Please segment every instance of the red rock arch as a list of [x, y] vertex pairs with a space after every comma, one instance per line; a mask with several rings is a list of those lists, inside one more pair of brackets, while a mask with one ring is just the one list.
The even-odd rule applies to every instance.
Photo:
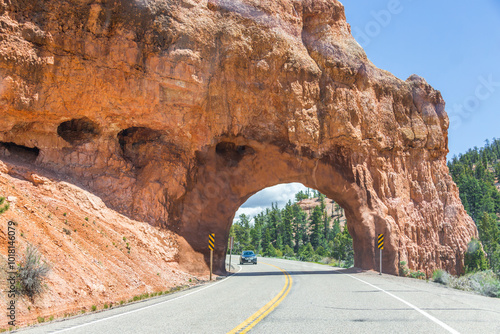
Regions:
[[[350, 157], [340, 148], [336, 154], [317, 159], [308, 152], [297, 152], [291, 147], [287, 148], [238, 138], [230, 140], [226, 139], [198, 155], [199, 165], [194, 172], [196, 176], [189, 187], [182, 203], [183, 209], [180, 217], [181, 225], [180, 234], [190, 246], [185, 244], [181, 254], [188, 253], [190, 249], [206, 255], [208, 233], [216, 233], [216, 244], [215, 259], [216, 267], [219, 271], [223, 271], [228, 235], [236, 210], [252, 195], [264, 188], [282, 183], [298, 182], [320, 191], [340, 204], [345, 210], [354, 241], [355, 253], [355, 265], [367, 268], [376, 268], [374, 242], [376, 233], [386, 233], [392, 229], [389, 222], [378, 213], [379, 207], [352, 172], [350, 165]], [[387, 248], [389, 256], [385, 259], [388, 271], [396, 274], [398, 235], [388, 236]], [[181, 264], [199, 270], [205, 270], [205, 260], [197, 264], [190, 255], [188, 261], [183, 261], [181, 256]]]
[[[341, 205], [344, 209], [348, 220], [349, 231], [353, 239], [356, 267], [367, 269], [377, 269], [376, 235], [383, 232], [386, 238], [383, 265], [384, 271], [393, 274], [398, 274], [398, 262], [402, 260], [418, 263], [417, 268], [430, 271], [435, 267], [446, 264], [438, 261], [445, 259], [452, 263], [451, 270], [460, 270], [461, 254], [453, 252], [449, 254], [440, 253], [439, 259], [434, 258], [434, 254], [416, 253], [432, 262], [420, 263], [421, 258], [408, 259], [405, 246], [414, 246], [415, 242], [404, 234], [404, 226], [392, 216], [390, 210], [399, 210], [398, 206], [388, 208], [379, 197], [374, 187], [382, 182], [377, 176], [373, 177], [368, 162], [371, 158], [339, 147], [320, 157], [309, 151], [301, 152], [292, 147], [284, 147], [269, 143], [263, 143], [239, 138], [227, 138], [199, 153], [197, 157], [198, 165], [192, 172], [193, 177], [179, 205], [181, 207], [179, 217], [181, 246], [180, 259], [181, 265], [192, 271], [205, 271], [208, 258], [207, 238], [209, 233], [216, 233], [215, 267], [218, 272], [223, 272], [229, 231], [236, 210], [252, 195], [264, 188], [282, 183], [299, 182], [307, 186], [318, 190]], [[429, 231], [430, 241], [417, 240], [432, 247], [436, 246], [437, 231]]]
[[454, 273], [462, 271], [463, 253], [471, 237], [478, 235], [474, 223], [464, 210], [446, 165], [448, 119], [441, 94], [415, 74], [404, 81], [374, 66], [351, 35], [342, 4], [335, 0], [283, 0], [262, 2], [245, 0], [172, 1], [107, 1], [90, 5], [85, 1], [67, 0], [64, 7], [59, 0], [48, 0], [43, 3], [11, 1], [0, 6], [0, 36], [5, 43], [0, 60], [0, 154], [14, 156], [34, 152], [28, 161], [80, 184], [102, 197], [108, 205], [131, 217], [166, 227], [179, 234], [180, 261], [187, 269], [206, 271], [206, 234], [217, 228], [218, 268], [222, 270], [222, 250], [233, 213], [247, 197], [266, 186], [294, 181], [316, 188], [346, 208], [355, 243], [356, 266], [374, 270], [374, 234], [381, 232], [387, 234], [386, 270], [396, 274], [398, 261], [405, 260], [411, 269], [430, 272], [439, 266]]

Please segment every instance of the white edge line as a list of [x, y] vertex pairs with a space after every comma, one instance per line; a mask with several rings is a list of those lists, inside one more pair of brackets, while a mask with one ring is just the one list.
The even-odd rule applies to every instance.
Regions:
[[335, 270], [336, 271], [342, 274], [346, 275], [350, 277], [366, 284], [372, 287], [385, 293], [412, 308], [426, 317], [442, 327], [451, 333], [456, 334], [460, 334], [460, 333], [448, 325], [433, 316], [410, 303], [395, 295], [383, 289], [363, 280], [349, 274], [345, 274]]
[[199, 292], [214, 286], [225, 281], [241, 271], [242, 267], [238, 265], [239, 269], [237, 272], [230, 275], [224, 279], [191, 292], [178, 297], [173, 298], [168, 300], [143, 307], [139, 308], [129, 311], [104, 318], [95, 320], [90, 322], [78, 325], [49, 333], [59, 333], [78, 328], [115, 318], [129, 314], [140, 311], [177, 300]]

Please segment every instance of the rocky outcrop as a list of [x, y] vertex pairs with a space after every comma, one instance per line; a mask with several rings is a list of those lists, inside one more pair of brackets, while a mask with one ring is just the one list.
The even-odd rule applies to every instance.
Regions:
[[462, 271], [463, 253], [470, 238], [477, 234], [474, 223], [464, 210], [446, 165], [448, 119], [441, 94], [416, 75], [403, 81], [374, 66], [351, 35], [341, 3], [334, 0], [282, 0], [266, 2], [247, 0], [123, 0], [119, 1], [51, 0], [42, 2], [13, 0], [0, 2], [0, 94], [2, 114], [0, 125], [3, 159], [15, 159], [53, 171], [86, 187], [125, 215], [167, 228], [178, 235], [179, 261], [187, 270], [206, 271], [207, 233], [216, 232], [216, 265], [222, 271], [226, 240], [235, 210], [251, 195], [266, 187], [285, 182], [300, 182], [318, 190], [342, 205], [354, 243], [356, 267], [377, 269], [375, 235], [385, 233], [384, 271], [397, 274], [399, 261], [406, 261], [410, 268], [430, 272], [439, 266], [454, 273]]

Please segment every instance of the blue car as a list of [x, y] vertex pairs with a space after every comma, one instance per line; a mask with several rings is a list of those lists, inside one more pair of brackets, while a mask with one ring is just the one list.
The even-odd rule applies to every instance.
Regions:
[[256, 254], [252, 251], [243, 251], [240, 257], [240, 264], [249, 263], [257, 264], [257, 258]]

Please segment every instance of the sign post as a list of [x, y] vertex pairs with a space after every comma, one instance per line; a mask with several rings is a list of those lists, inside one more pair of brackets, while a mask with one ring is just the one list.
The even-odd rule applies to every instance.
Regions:
[[379, 234], [378, 237], [378, 248], [380, 251], [380, 274], [378, 275], [382, 275], [382, 253], [384, 246], [384, 236], [383, 234]]
[[231, 269], [231, 260], [232, 252], [234, 241], [234, 237], [231, 236], [230, 239], [230, 254], [228, 268], [229, 266], [229, 272]]
[[215, 240], [215, 233], [211, 233], [210, 235], [209, 233], [209, 243], [208, 241], [210, 252], [210, 281], [212, 280], [213, 268], [213, 255]]

